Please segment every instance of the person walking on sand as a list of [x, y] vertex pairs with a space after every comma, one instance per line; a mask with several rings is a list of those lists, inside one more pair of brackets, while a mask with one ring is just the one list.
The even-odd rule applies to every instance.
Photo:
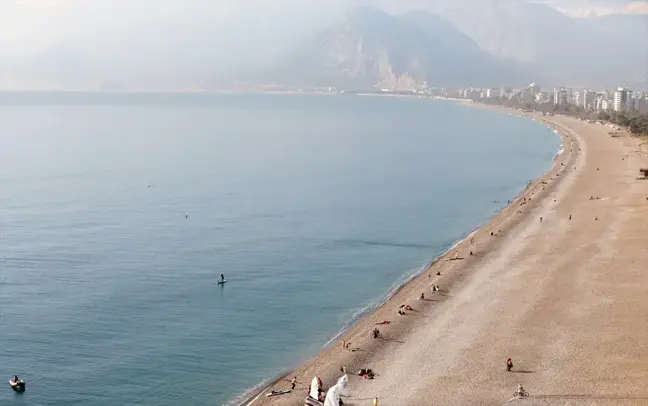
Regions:
[[296, 382], [296, 377], [293, 377], [291, 381], [291, 390], [294, 391], [296, 386], [297, 380]]
[[572, 215], [570, 213], [569, 218], [570, 221], [572, 219]]
[[543, 220], [543, 217], [540, 217], [540, 221], [542, 224]]
[[508, 358], [506, 365], [507, 365], [507, 371], [509, 372], [511, 371], [513, 367], [513, 363], [511, 358]]

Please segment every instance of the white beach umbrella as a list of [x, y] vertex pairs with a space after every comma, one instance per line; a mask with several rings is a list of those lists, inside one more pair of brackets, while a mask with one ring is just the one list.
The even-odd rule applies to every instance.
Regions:
[[340, 387], [338, 391], [340, 396], [349, 396], [349, 379], [347, 375], [348, 374], [346, 374], [339, 378], [336, 386]]
[[336, 384], [328, 390], [324, 403], [324, 406], [339, 406], [339, 402], [340, 398], [339, 393], [339, 388], [337, 384]]

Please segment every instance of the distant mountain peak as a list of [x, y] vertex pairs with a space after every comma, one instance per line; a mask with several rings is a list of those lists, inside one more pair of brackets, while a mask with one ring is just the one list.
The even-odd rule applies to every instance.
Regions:
[[281, 77], [275, 81], [306, 85], [335, 86], [361, 88], [420, 89], [428, 86], [475, 85], [494, 85], [513, 78], [508, 68], [479, 48], [473, 40], [460, 32], [449, 22], [437, 16], [424, 12], [409, 12], [402, 15], [391, 15], [371, 7], [358, 7], [349, 11], [344, 22], [329, 27], [277, 70]]

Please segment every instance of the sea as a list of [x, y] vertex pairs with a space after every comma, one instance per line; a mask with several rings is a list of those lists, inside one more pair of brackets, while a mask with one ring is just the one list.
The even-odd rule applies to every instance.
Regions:
[[[534, 179], [549, 170], [560, 147], [560, 138], [545, 126], [525, 118], [433, 99], [339, 95], [172, 93], [3, 93], [0, 101], [0, 380], [18, 375], [28, 383], [24, 394], [13, 393], [8, 384], [0, 391], [0, 405], [236, 405], [248, 393], [312, 357], [341, 332], [378, 305], [423, 267], [481, 224], [485, 224]], [[228, 283], [217, 285], [219, 275], [224, 274]]]

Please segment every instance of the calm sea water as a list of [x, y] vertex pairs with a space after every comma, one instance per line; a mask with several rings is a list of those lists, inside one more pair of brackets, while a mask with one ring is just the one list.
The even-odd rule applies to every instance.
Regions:
[[[528, 181], [549, 169], [560, 140], [545, 127], [527, 120], [439, 101], [381, 97], [260, 95], [108, 95], [70, 94], [0, 94], [0, 380], [18, 374], [27, 380], [27, 392], [16, 396], [8, 386], [0, 390], [1, 405], [220, 405], [316, 353], [337, 331], [381, 300], [400, 283], [480, 223], [484, 223], [525, 187]], [[222, 272], [230, 282], [221, 287], [215, 281]]]

